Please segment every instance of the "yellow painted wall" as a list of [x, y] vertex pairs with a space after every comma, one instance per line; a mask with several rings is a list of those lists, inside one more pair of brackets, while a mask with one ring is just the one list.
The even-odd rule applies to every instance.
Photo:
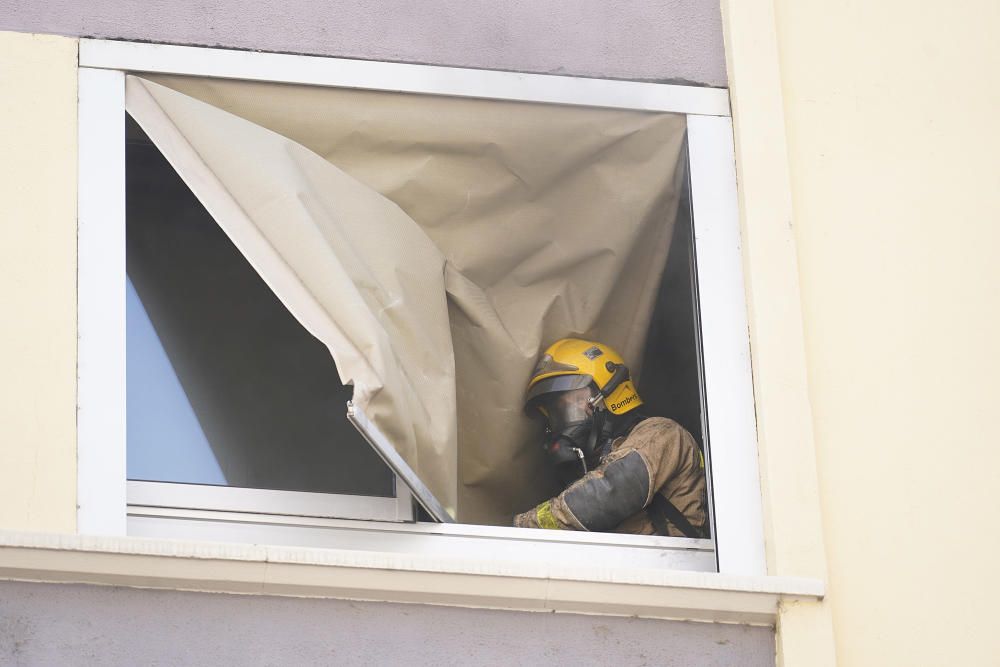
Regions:
[[0, 32], [0, 283], [3, 287], [0, 314], [0, 529], [74, 532], [76, 522], [76, 380], [76, 138], [77, 40], [48, 36]]
[[[809, 391], [797, 253], [792, 223], [793, 213], [778, 43], [773, 0], [722, 0], [722, 10], [735, 137], [744, 272], [750, 329], [768, 574], [775, 576], [803, 576], [827, 581], [827, 567]], [[827, 602], [785, 601], [779, 606], [776, 640], [778, 665], [824, 667], [837, 664], [831, 605]]]
[[838, 660], [843, 665], [987, 665], [1000, 661], [1000, 634], [993, 605], [1000, 595], [997, 577], [1000, 459], [1000, 84], [1000, 3], [991, 0], [933, 4], [896, 1], [831, 3], [821, 0], [775, 0], [774, 4], [806, 348], [807, 367], [829, 579], [829, 596]]

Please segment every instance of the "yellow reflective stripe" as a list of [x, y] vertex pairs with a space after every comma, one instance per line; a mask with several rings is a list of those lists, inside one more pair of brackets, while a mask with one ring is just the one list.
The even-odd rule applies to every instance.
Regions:
[[552, 513], [551, 508], [551, 501], [547, 501], [536, 507], [536, 516], [537, 522], [540, 528], [549, 529], [561, 529], [561, 526], [558, 521]]

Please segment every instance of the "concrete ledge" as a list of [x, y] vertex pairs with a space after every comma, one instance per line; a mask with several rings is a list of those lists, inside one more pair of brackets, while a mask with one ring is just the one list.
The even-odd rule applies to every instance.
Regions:
[[556, 563], [529, 564], [477, 559], [445, 558], [373, 552], [246, 545], [124, 537], [98, 537], [52, 534], [0, 532], [0, 579], [28, 581], [84, 583], [194, 591], [403, 602], [532, 611], [567, 612], [774, 626], [780, 601], [823, 598], [825, 585], [819, 580], [782, 577], [741, 577], [718, 574], [653, 570], [572, 567]]

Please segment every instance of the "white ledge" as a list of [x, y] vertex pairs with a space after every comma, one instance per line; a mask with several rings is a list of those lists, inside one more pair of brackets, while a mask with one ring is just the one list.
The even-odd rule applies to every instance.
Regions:
[[569, 612], [762, 625], [774, 625], [779, 601], [823, 598], [823, 582], [812, 579], [781, 577], [751, 577], [676, 571], [574, 567], [557, 563], [519, 563], [342, 550], [281, 547], [125, 537], [99, 537], [0, 531], [0, 579], [52, 582], [66, 582], [228, 593], [258, 594], [434, 604], [533, 611]]

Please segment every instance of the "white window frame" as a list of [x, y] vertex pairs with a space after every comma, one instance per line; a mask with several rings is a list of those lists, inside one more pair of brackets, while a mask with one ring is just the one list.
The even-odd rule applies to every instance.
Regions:
[[[591, 555], [590, 563], [706, 570], [745, 575], [765, 575], [763, 524], [747, 320], [738, 217], [734, 149], [728, 92], [720, 89], [201, 48], [81, 39], [79, 82], [79, 170], [78, 525], [80, 533], [113, 535], [198, 536], [245, 541], [344, 547], [379, 551], [460, 553], [483, 558], [499, 555], [524, 560]], [[702, 370], [706, 451], [715, 537], [711, 540], [548, 531], [454, 524], [393, 524], [413, 506], [401, 493], [368, 522], [331, 519], [330, 509], [315, 509], [325, 502], [357, 501], [359, 497], [312, 494], [280, 500], [261, 490], [207, 488], [217, 495], [198, 511], [165, 506], [160, 493], [182, 493], [157, 487], [158, 483], [125, 482], [125, 421], [124, 74], [149, 72], [490, 99], [678, 113], [686, 115]]]

